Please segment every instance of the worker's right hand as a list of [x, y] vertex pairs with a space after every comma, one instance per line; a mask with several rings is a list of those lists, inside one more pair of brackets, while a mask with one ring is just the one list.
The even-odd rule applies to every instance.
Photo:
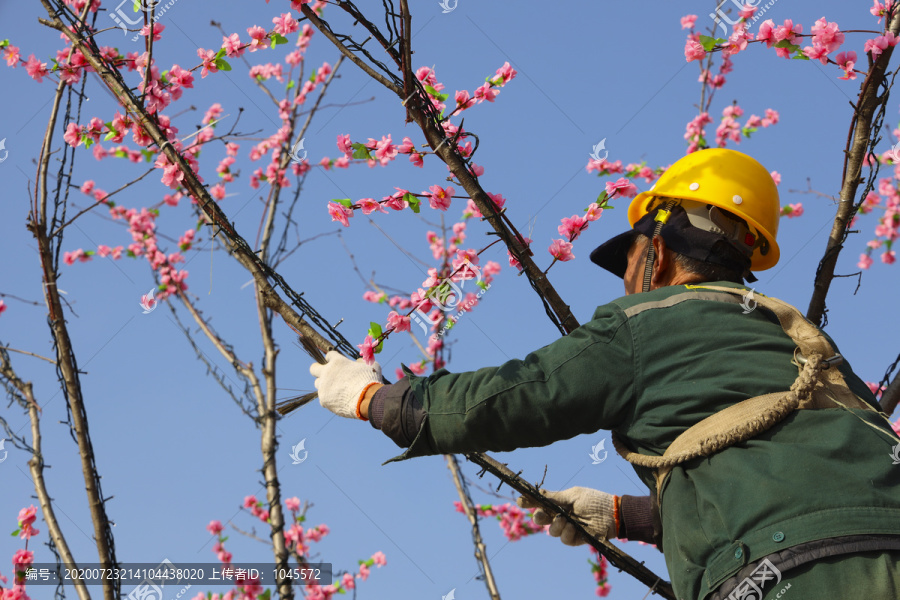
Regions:
[[365, 392], [370, 384], [379, 384], [382, 380], [381, 366], [376, 361], [371, 365], [366, 365], [362, 358], [354, 362], [335, 351], [329, 351], [326, 355], [326, 364], [313, 363], [310, 368], [310, 373], [316, 378], [314, 382], [322, 406], [340, 416], [350, 418], [364, 418], [360, 413], [360, 406]]
[[[560, 491], [540, 491], [549, 499], [553, 501], [570, 515], [580, 521], [587, 532], [600, 539], [613, 539], [617, 537], [616, 517], [615, 513], [617, 505], [616, 496], [597, 490], [581, 487], [575, 487]], [[583, 536], [579, 534], [574, 526], [561, 514], [551, 516], [531, 498], [522, 496], [516, 501], [521, 508], [538, 508], [532, 515], [533, 522], [541, 526], [550, 525], [549, 534], [555, 537], [559, 537], [565, 545], [578, 546], [587, 543]]]

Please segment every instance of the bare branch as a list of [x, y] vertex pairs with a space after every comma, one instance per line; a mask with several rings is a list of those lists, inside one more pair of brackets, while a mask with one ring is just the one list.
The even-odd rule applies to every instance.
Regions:
[[486, 547], [482, 539], [476, 509], [466, 487], [464, 479], [461, 474], [458, 462], [454, 455], [448, 453], [445, 457], [466, 515], [471, 525], [473, 542], [475, 549], [475, 556], [483, 573], [486, 587], [490, 596], [493, 600], [501, 600], [487, 554]]

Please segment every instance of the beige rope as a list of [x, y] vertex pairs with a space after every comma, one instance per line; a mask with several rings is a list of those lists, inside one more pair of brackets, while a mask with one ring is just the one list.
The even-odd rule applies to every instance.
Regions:
[[[634, 465], [657, 469], [669, 469], [685, 461], [702, 456], [709, 456], [727, 447], [747, 440], [769, 429], [796, 409], [804, 399], [810, 398], [824, 365], [821, 354], [812, 354], [788, 392], [773, 394], [761, 397], [769, 400], [771, 396], [781, 396], [764, 411], [728, 429], [706, 436], [699, 433], [689, 438], [681, 436], [666, 451], [663, 456], [648, 456], [629, 450], [614, 433], [612, 440], [615, 448], [620, 455]], [[724, 410], [706, 419], [727, 420]], [[698, 425], [704, 425], [702, 420]]]

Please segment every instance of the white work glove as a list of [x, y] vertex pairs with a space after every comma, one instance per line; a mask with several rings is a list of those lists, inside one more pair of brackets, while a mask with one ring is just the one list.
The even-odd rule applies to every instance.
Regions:
[[377, 362], [367, 366], [362, 358], [355, 361], [349, 359], [335, 351], [331, 351], [326, 354], [326, 364], [313, 363], [310, 368], [310, 373], [316, 378], [314, 384], [317, 390], [321, 405], [339, 416], [350, 418], [357, 418], [357, 409], [363, 392], [370, 383], [382, 383], [382, 374], [381, 367]]
[[[547, 498], [553, 501], [569, 514], [579, 520], [587, 532], [600, 539], [613, 539], [617, 537], [615, 513], [615, 496], [601, 491], [583, 487], [574, 487], [561, 491], [541, 491]], [[541, 526], [550, 525], [549, 535], [560, 538], [563, 543], [570, 546], [579, 546], [588, 542], [579, 534], [574, 526], [561, 515], [553, 517], [540, 507], [532, 515], [533, 522]], [[521, 508], [534, 508], [540, 506], [529, 498], [522, 496], [516, 501]]]

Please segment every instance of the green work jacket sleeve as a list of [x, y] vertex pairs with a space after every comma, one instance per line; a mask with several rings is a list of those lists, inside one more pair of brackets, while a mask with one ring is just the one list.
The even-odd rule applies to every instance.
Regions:
[[399, 460], [423, 455], [488, 451], [508, 451], [523, 447], [543, 446], [584, 433], [616, 427], [633, 408], [634, 388], [633, 363], [633, 342], [627, 318], [619, 307], [609, 304], [598, 308], [592, 320], [565, 336], [521, 359], [511, 360], [497, 367], [483, 368], [473, 372], [453, 373], [442, 369], [427, 377], [408, 376], [411, 390], [427, 414], [413, 442], [405, 453], [392, 460]]

